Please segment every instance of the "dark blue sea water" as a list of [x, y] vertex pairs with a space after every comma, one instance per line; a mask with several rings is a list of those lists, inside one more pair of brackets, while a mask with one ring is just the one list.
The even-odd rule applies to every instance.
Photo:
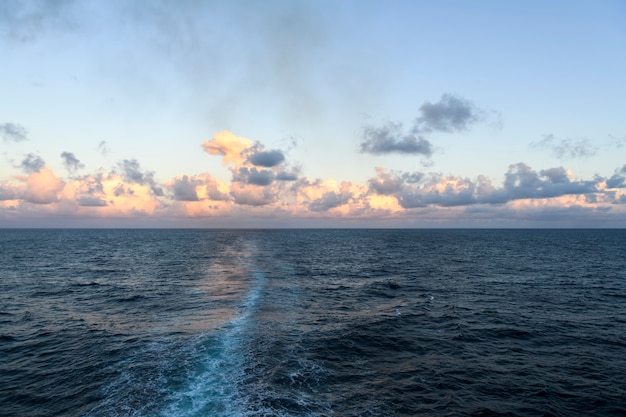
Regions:
[[0, 416], [592, 416], [626, 415], [626, 230], [267, 230], [263, 231], [163, 230], [0, 230]]

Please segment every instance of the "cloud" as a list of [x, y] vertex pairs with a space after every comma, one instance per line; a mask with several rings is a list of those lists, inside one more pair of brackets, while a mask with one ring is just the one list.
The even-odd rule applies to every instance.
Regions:
[[285, 158], [282, 152], [278, 150], [271, 150], [269, 151], [257, 151], [250, 155], [248, 159], [253, 165], [265, 167], [273, 167], [280, 164], [280, 163], [284, 162]]
[[597, 184], [592, 181], [574, 181], [571, 177], [570, 173], [561, 167], [548, 169], [537, 172], [533, 170], [527, 165], [523, 163], [519, 163], [510, 166], [508, 171], [505, 176], [504, 187], [511, 199], [532, 198], [549, 198], [569, 194], [571, 195], [589, 193], [597, 191]]
[[19, 188], [12, 184], [0, 184], [0, 201], [4, 201], [11, 200], [21, 199], [23, 192]]
[[426, 102], [419, 108], [420, 114], [414, 121], [414, 125], [410, 132], [404, 132], [402, 122], [389, 122], [382, 127], [368, 126], [364, 128], [362, 140], [360, 146], [361, 152], [378, 155], [391, 153], [410, 154], [419, 154], [429, 158], [432, 154], [434, 149], [432, 143], [423, 135], [434, 132], [446, 132], [451, 133], [469, 130], [471, 125], [485, 118], [485, 112], [477, 107], [467, 100], [451, 94], [444, 94], [439, 102], [434, 103]]
[[32, 41], [44, 33], [66, 30], [75, 27], [75, 23], [70, 12], [74, 2], [73, 0], [33, 0], [29, 1], [0, 1], [0, 27], [4, 30], [0, 34], [11, 40], [23, 42]]
[[231, 165], [237, 168], [245, 164], [247, 159], [243, 153], [255, 144], [250, 140], [242, 137], [236, 136], [232, 133], [227, 131], [223, 131], [215, 134], [212, 139], [204, 142], [202, 146], [203, 148], [208, 154], [222, 156], [223, 165]]
[[[250, 159], [251, 155], [268, 152], [261, 144], [230, 134], [210, 143], [208, 149], [230, 161], [227, 165], [232, 174], [231, 180], [218, 180], [207, 173], [178, 176], [161, 185], [154, 179], [154, 173], [143, 169], [137, 160], [127, 159], [120, 162], [109, 172], [100, 171], [63, 180], [44, 164], [42, 159], [30, 153], [21, 166], [27, 173], [0, 184], [0, 221], [33, 215], [123, 218], [152, 217], [156, 223], [159, 219], [178, 219], [195, 217], [265, 219], [306, 219], [310, 220], [335, 219], [409, 221], [404, 225], [437, 225], [444, 221], [477, 220], [488, 226], [490, 221], [510, 221], [524, 219], [538, 219], [544, 221], [560, 221], [559, 216], [571, 219], [600, 218], [607, 222], [615, 222], [626, 218], [626, 165], [616, 169], [610, 178], [596, 177], [591, 180], [577, 179], [572, 172], [562, 166], [536, 170], [522, 162], [510, 165], [498, 184], [481, 175], [469, 178], [414, 171], [407, 172], [377, 168], [375, 176], [362, 183], [338, 182], [332, 179], [309, 179], [284, 161], [271, 167], [255, 166]], [[75, 161], [76, 157], [65, 155], [68, 161]]]
[[296, 181], [298, 178], [298, 174], [297, 172], [292, 170], [291, 172], [283, 171], [278, 172], [276, 175], [275, 179], [278, 181]]
[[459, 132], [468, 130], [471, 125], [478, 121], [484, 119], [484, 112], [469, 101], [458, 96], [448, 94], [444, 94], [439, 101], [435, 103], [426, 102], [419, 108], [420, 116], [415, 119], [414, 133], [443, 132]]
[[22, 126], [18, 124], [10, 123], [0, 124], [0, 136], [2, 136], [4, 142], [19, 142], [27, 140], [27, 133], [26, 129]]
[[83, 196], [78, 199], [78, 204], [79, 206], [88, 207], [104, 207], [108, 205], [106, 201], [101, 198], [97, 197], [87, 196]]
[[331, 192], [323, 193], [323, 196], [319, 198], [312, 201], [308, 206], [309, 210], [316, 212], [327, 211], [333, 208], [341, 206], [348, 203], [352, 197], [352, 194], [348, 192]]
[[613, 135], [609, 135], [610, 141], [610, 146], [620, 149], [626, 145], [626, 136], [621, 137], [617, 137]]
[[202, 184], [199, 180], [191, 179], [185, 174], [181, 179], [175, 179], [173, 184], [171, 185], [174, 195], [174, 200], [181, 201], [199, 201], [197, 193], [196, 188]]
[[378, 176], [369, 180], [369, 188], [378, 195], [391, 195], [401, 191], [405, 183], [408, 184], [413, 184], [418, 183], [424, 179], [425, 175], [419, 172], [407, 173], [388, 172], [383, 168], [378, 167], [376, 169]]
[[238, 174], [233, 177], [233, 181], [242, 182], [248, 184], [262, 186], [267, 186], [271, 184], [274, 179], [274, 175], [272, 171], [264, 169], [258, 170], [254, 166], [253, 168], [241, 167], [239, 170]]
[[432, 174], [428, 177], [419, 173], [406, 174], [389, 172], [383, 169], [377, 169], [378, 176], [369, 180], [370, 192], [380, 195], [394, 195], [402, 207], [406, 209], [433, 206], [445, 207], [462, 206], [469, 206], [477, 204], [492, 204], [499, 205], [522, 199], [545, 199], [569, 195], [580, 195], [598, 192], [600, 180], [590, 181], [575, 180], [569, 172], [561, 167], [547, 169], [537, 172], [524, 163], [510, 165], [505, 177], [503, 187], [495, 187], [487, 177], [479, 176], [476, 182], [467, 178], [455, 177], [447, 177]]
[[620, 169], [615, 171], [614, 175], [612, 175], [607, 181], [606, 179], [606, 184], [607, 188], [626, 188], [626, 164]]
[[373, 154], [377, 155], [390, 153], [411, 154], [418, 154], [430, 157], [433, 151], [433, 146], [429, 141], [420, 136], [416, 136], [412, 134], [406, 134], [402, 132], [402, 124], [398, 122], [395, 123], [391, 122], [386, 125], [381, 127], [367, 126], [364, 130], [361, 145], [361, 152]]
[[163, 196], [163, 190], [158, 185], [154, 179], [154, 172], [143, 172], [138, 161], [136, 159], [126, 160], [126, 159], [118, 163], [118, 165], [122, 171], [122, 176], [126, 181], [143, 185], [149, 185], [153, 192], [157, 196]]
[[427, 207], [432, 205], [442, 207], [463, 206], [476, 203], [476, 198], [475, 194], [476, 186], [473, 182], [467, 179], [459, 178], [445, 178], [436, 183], [432, 183], [422, 188], [408, 188], [400, 194], [398, 200], [401, 206], [406, 209], [408, 208]]
[[551, 154], [557, 158], [562, 160], [580, 158], [585, 158], [596, 155], [598, 147], [591, 144], [588, 139], [573, 139], [569, 138], [560, 140], [556, 139], [554, 135], [550, 134], [545, 136], [542, 140], [530, 143], [530, 147], [537, 149], [544, 149], [550, 151]]
[[101, 155], [106, 156], [110, 151], [109, 147], [107, 145], [106, 141], [102, 140], [104, 141], [100, 141], [97, 147], [98, 153], [99, 151]]
[[182, 177], [176, 178], [168, 185], [173, 193], [173, 200], [178, 201], [196, 202], [204, 200], [221, 201], [229, 201], [228, 190], [225, 184], [221, 184], [209, 174], [201, 174], [196, 176], [191, 176], [183, 175]]
[[64, 183], [60, 178], [56, 176], [52, 170], [46, 167], [43, 167], [38, 170], [31, 172], [29, 176], [26, 179], [27, 186], [24, 197], [24, 201], [37, 204], [50, 204], [56, 202], [58, 199], [58, 193], [64, 188]]
[[[298, 169], [291, 167], [285, 166], [285, 156], [281, 150], [266, 150], [261, 142], [254, 142], [246, 138], [236, 136], [230, 132], [225, 131], [215, 134], [213, 138], [203, 143], [204, 150], [211, 155], [223, 156], [222, 162], [231, 171], [233, 184], [239, 184], [237, 190], [232, 194], [236, 203], [250, 205], [263, 205], [274, 201], [279, 190], [275, 189], [261, 192], [249, 189], [243, 185], [266, 187], [282, 187], [276, 184], [275, 179], [281, 182], [298, 180]], [[265, 167], [260, 169], [256, 167]]]
[[231, 184], [231, 193], [234, 203], [238, 205], [257, 206], [264, 206], [272, 204], [277, 201], [278, 194], [276, 189], [271, 187], [264, 187], [250, 186], [246, 184], [236, 183]]
[[23, 170], [27, 173], [31, 173], [38, 172], [45, 166], [44, 160], [40, 157], [31, 153], [29, 153], [22, 161], [20, 165]]
[[63, 163], [65, 167], [69, 172], [73, 172], [79, 169], [81, 169], [85, 167], [75, 156], [73, 153], [69, 152], [62, 152], [61, 155], [62, 160], [63, 158]]

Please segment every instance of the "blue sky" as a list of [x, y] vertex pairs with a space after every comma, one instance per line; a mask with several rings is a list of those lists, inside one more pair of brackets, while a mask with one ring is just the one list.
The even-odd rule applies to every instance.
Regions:
[[0, 227], [75, 226], [288, 227], [292, 226], [429, 227], [620, 227], [626, 225], [626, 24], [626, 5], [620, 1], [493, 2], [489, 1], [267, 1], [11, 1], [0, 2]]

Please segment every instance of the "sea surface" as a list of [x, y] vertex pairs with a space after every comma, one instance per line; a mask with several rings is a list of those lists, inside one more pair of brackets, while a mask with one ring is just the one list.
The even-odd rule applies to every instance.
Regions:
[[0, 416], [9, 416], [513, 416], [626, 416], [626, 230], [0, 230]]

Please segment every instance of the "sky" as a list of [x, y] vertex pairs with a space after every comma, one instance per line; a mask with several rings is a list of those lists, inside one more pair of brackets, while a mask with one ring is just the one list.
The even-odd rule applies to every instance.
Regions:
[[288, 1], [96, 0], [5, 0], [0, 2], [0, 227], [405, 227], [409, 228], [472, 227], [626, 227], [626, 3], [622, 1], [472, 1], [292, 0]]

